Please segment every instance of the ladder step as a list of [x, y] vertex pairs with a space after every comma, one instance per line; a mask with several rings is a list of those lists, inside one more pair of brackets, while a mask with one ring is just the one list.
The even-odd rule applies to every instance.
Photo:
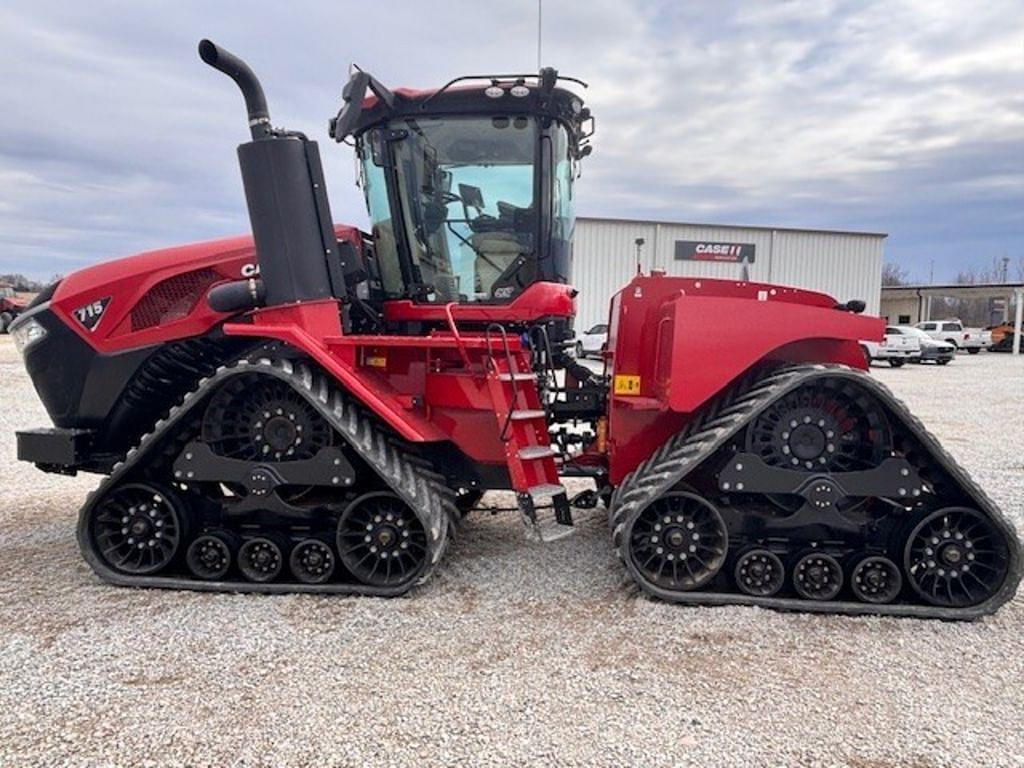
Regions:
[[507, 382], [510, 381], [535, 381], [536, 377], [535, 374], [528, 372], [521, 372], [511, 373], [506, 372], [502, 373], [499, 373], [497, 377], [499, 381]]
[[546, 414], [544, 410], [516, 410], [511, 412], [510, 417], [513, 421], [530, 420], [534, 419], [545, 418]]
[[530, 487], [527, 491], [535, 502], [548, 500], [560, 494], [565, 493], [565, 489], [562, 485], [552, 484], [543, 484]]
[[519, 458], [523, 460], [537, 460], [556, 456], [555, 451], [549, 446], [529, 446], [518, 451]]

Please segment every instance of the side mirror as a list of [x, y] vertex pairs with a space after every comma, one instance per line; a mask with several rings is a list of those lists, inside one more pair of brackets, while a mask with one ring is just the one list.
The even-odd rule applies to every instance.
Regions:
[[371, 77], [367, 72], [358, 71], [354, 73], [344, 88], [342, 94], [343, 104], [337, 116], [330, 121], [329, 134], [336, 142], [341, 142], [350, 135], [357, 125], [363, 109], [363, 103], [367, 89], [370, 83]]
[[389, 111], [395, 108], [395, 95], [390, 91], [376, 78], [368, 72], [358, 69], [348, 80], [341, 92], [342, 105], [337, 117], [332, 118], [327, 127], [328, 132], [335, 141], [343, 141], [349, 137], [355, 129], [363, 112], [363, 100], [366, 96], [366, 91], [368, 87]]

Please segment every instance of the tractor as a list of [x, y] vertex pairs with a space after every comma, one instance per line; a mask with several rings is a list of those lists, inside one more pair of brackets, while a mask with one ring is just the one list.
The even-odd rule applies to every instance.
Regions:
[[[866, 372], [859, 341], [882, 337], [883, 321], [863, 314], [864, 302], [838, 301], [819, 292], [754, 282], [639, 274], [610, 299], [607, 346], [598, 364], [576, 360], [572, 266], [574, 188], [594, 134], [594, 119], [579, 94], [586, 84], [545, 67], [537, 73], [458, 77], [433, 90], [392, 89], [354, 67], [328, 133], [354, 148], [371, 231], [333, 223], [317, 144], [299, 132], [273, 127], [261, 84], [245, 62], [206, 39], [198, 45], [202, 61], [233, 79], [244, 97], [251, 138], [237, 148], [252, 235], [170, 248], [93, 266], [50, 285], [12, 327], [31, 379], [55, 426], [18, 433], [19, 458], [54, 473], [94, 472], [104, 477], [79, 512], [77, 537], [84, 558], [101, 578], [116, 585], [244, 592], [403, 595], [432, 576], [468, 513], [488, 490], [512, 491], [528, 537], [557, 548], [581, 509], [608, 513], [610, 542], [631, 579], [650, 596], [682, 604], [740, 604], [812, 612], [972, 619], [990, 613], [1015, 594], [1022, 556], [1012, 524], [906, 408]], [[564, 478], [583, 478], [588, 488], [569, 498]]]
[[16, 317], [24, 310], [28, 302], [22, 297], [18, 296], [14, 286], [8, 283], [0, 282], [0, 334], [6, 333]]

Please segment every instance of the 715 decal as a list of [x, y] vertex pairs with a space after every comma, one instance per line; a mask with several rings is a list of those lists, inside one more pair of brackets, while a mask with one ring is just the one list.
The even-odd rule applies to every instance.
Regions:
[[73, 310], [73, 313], [78, 321], [89, 331], [95, 330], [110, 301], [110, 297], [105, 297]]

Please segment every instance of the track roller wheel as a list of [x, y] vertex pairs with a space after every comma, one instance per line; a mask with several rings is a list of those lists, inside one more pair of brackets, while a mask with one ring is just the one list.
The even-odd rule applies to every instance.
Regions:
[[289, 560], [290, 569], [294, 576], [301, 582], [311, 584], [319, 584], [328, 581], [334, 572], [336, 559], [333, 552], [328, 544], [318, 539], [311, 538], [302, 541], [293, 548]]
[[90, 525], [90, 533], [97, 553], [110, 567], [119, 572], [136, 575], [152, 574], [161, 570], [173, 560], [179, 550], [183, 534], [183, 508], [175, 495], [158, 486], [146, 483], [124, 485], [114, 489], [95, 507]]
[[739, 589], [746, 594], [754, 596], [765, 597], [776, 594], [782, 587], [785, 577], [785, 568], [779, 557], [769, 550], [762, 548], [755, 548], [748, 551], [738, 558], [734, 571], [734, 578]]
[[631, 528], [629, 552], [635, 566], [646, 580], [666, 590], [687, 591], [698, 589], [706, 584], [718, 573], [725, 561], [728, 544], [727, 529], [719, 512], [710, 502], [696, 494], [688, 492], [673, 492], [656, 499], [640, 512]]
[[990, 521], [975, 510], [959, 507], [951, 507], [933, 513], [920, 522], [909, 535], [904, 554], [904, 566], [913, 589], [926, 601], [937, 606], [964, 607], [979, 604], [996, 594], [1006, 578], [1009, 560], [1009, 550], [1006, 540]]
[[418, 576], [426, 564], [427, 544], [426, 533], [421, 522], [412, 509], [398, 496], [389, 492], [374, 492], [355, 499], [340, 516], [337, 532], [337, 545], [341, 561], [353, 576], [365, 584], [380, 587], [397, 587], [408, 583]]
[[839, 562], [833, 557], [827, 554], [819, 552], [812, 552], [801, 557], [796, 563], [793, 573], [793, 585], [797, 593], [802, 597], [809, 600], [824, 601], [833, 599], [841, 591], [843, 580], [843, 573]]
[[217, 534], [205, 534], [195, 539], [188, 548], [186, 555], [186, 563], [190, 572], [199, 579], [206, 580], [220, 580], [229, 572], [232, 560], [232, 548], [224, 536]]
[[885, 556], [869, 556], [860, 560], [854, 567], [851, 573], [851, 588], [855, 596], [863, 602], [880, 604], [892, 602], [898, 595], [902, 587], [902, 577], [897, 564]]
[[261, 583], [272, 581], [279, 575], [282, 569], [284, 560], [280, 546], [273, 540], [263, 537], [256, 537], [245, 541], [240, 548], [238, 554], [238, 564], [243, 575], [250, 581]]

